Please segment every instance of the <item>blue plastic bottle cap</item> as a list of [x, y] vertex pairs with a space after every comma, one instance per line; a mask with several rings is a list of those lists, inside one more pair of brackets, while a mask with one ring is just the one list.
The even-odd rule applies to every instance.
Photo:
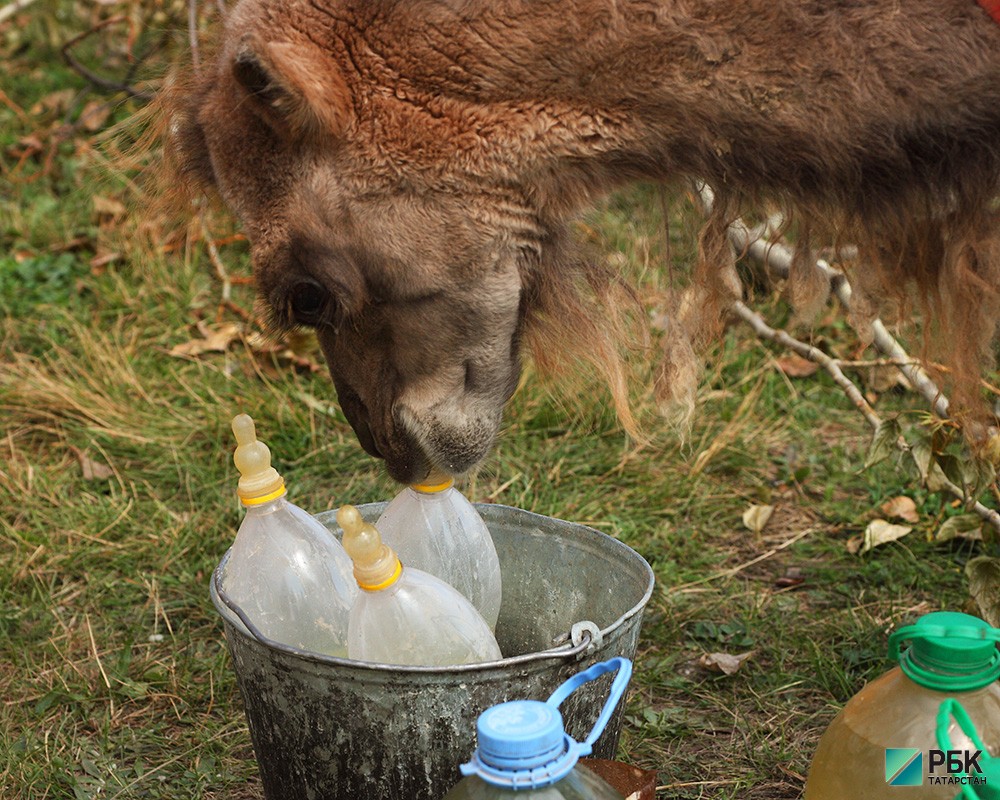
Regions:
[[[515, 790], [536, 788], [555, 784], [571, 773], [580, 757], [588, 755], [625, 691], [632, 671], [632, 662], [620, 656], [605, 662], [597, 663], [563, 682], [545, 702], [530, 700], [515, 700], [488, 708], [479, 717], [477, 723], [478, 746], [470, 761], [459, 766], [462, 775], [475, 776], [492, 785]], [[577, 742], [565, 733], [559, 707], [580, 686], [610, 672], [616, 672], [609, 694], [593, 727], [583, 742]]]
[[493, 706], [482, 713], [478, 719], [477, 728], [479, 755], [483, 762], [498, 769], [507, 770], [518, 770], [531, 769], [555, 760], [566, 750], [566, 738], [561, 714], [557, 708], [546, 703], [532, 700], [516, 700]]

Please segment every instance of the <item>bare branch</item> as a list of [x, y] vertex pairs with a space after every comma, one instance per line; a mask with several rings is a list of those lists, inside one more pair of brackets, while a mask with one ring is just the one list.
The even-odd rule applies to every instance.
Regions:
[[[96, 87], [106, 91], [123, 92], [131, 96], [144, 101], [150, 101], [154, 98], [151, 93], [140, 90], [124, 82], [114, 81], [96, 74], [77, 60], [71, 51], [79, 43], [101, 29], [109, 25], [125, 21], [125, 17], [119, 15], [104, 20], [66, 42], [61, 49], [62, 56], [69, 67], [78, 73]], [[129, 76], [134, 72], [134, 67]]]
[[771, 328], [762, 317], [740, 301], [736, 301], [732, 306], [737, 315], [753, 329], [759, 337], [775, 342], [822, 366], [831, 376], [874, 429], [878, 428], [882, 421], [858, 388], [842, 371], [836, 360], [812, 345], [794, 338], [785, 331]]
[[220, 308], [224, 306], [228, 307], [231, 303], [232, 280], [223, 262], [216, 245], [209, 231], [204, 211], [199, 211], [199, 222], [202, 235], [209, 257], [217, 276], [221, 283], [221, 293]]
[[[784, 331], [771, 328], [762, 317], [739, 300], [732, 304], [732, 310], [762, 338], [777, 343], [822, 366], [859, 410], [873, 429], [877, 430], [883, 421], [856, 386], [843, 372], [840, 362], [807, 343], [796, 339]], [[743, 220], [738, 219], [729, 226], [729, 238], [737, 252], [745, 253], [767, 265], [768, 269], [780, 277], [788, 277], [791, 268], [792, 250], [785, 245], [767, 240], [765, 233], [775, 225], [773, 220], [755, 229], [749, 228]], [[880, 321], [876, 320], [873, 327], [875, 345], [905, 376], [931, 404], [935, 413], [942, 418], [947, 418], [948, 400], [924, 370], [913, 361]], [[832, 291], [845, 308], [850, 309], [851, 288], [845, 276], [821, 259], [816, 265], [830, 279]], [[967, 508], [1000, 532], [1000, 514], [977, 501]], [[964, 490], [941, 475], [941, 486], [956, 498], [967, 499]], [[714, 197], [710, 187], [703, 184], [697, 188], [702, 202], [710, 210]], [[901, 437], [896, 444], [903, 450], [911, 449]]]

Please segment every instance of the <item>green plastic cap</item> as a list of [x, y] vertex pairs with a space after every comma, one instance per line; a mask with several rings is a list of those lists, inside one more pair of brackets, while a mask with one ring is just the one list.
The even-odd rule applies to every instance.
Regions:
[[[969, 691], [983, 687], [1000, 678], [1000, 651], [996, 648], [1000, 637], [1000, 629], [994, 628], [979, 618], [956, 612], [935, 612], [923, 616], [913, 625], [899, 629], [889, 637], [889, 657], [898, 661], [904, 673], [916, 683], [926, 688], [949, 692]], [[901, 643], [910, 641], [910, 647], [901, 653]]]

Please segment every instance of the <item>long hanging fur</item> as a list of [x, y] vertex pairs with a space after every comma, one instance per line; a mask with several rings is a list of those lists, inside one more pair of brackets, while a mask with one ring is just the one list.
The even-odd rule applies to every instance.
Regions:
[[[601, 265], [585, 262], [566, 243], [572, 219], [597, 196], [632, 180], [705, 180], [715, 192], [716, 204], [702, 231], [689, 295], [671, 316], [658, 396], [690, 404], [698, 354], [721, 329], [722, 314], [739, 292], [725, 226], [746, 211], [777, 206], [797, 221], [801, 238], [790, 280], [790, 296], [805, 321], [823, 305], [826, 289], [812, 263], [811, 248], [824, 240], [858, 245], [852, 320], [863, 336], [876, 315], [923, 318], [927, 354], [948, 365], [955, 412], [984, 414], [977, 381], [993, 360], [1000, 306], [1000, 26], [973, 0], [557, 0], [243, 0], [229, 15], [221, 46], [189, 88], [169, 103], [171, 138], [185, 174], [220, 190], [248, 228], [259, 275], [280, 288], [273, 254], [295, 248], [299, 191], [317, 164], [337, 163], [340, 205], [316, 211], [322, 218], [361, 196], [434, 198], [456, 210], [453, 222], [500, 226], [521, 249], [523, 339], [534, 344], [543, 364], [568, 351], [599, 365], [620, 402], [625, 395], [619, 343], [632, 329], [607, 310], [618, 280]], [[390, 232], [422, 241], [425, 229]]]

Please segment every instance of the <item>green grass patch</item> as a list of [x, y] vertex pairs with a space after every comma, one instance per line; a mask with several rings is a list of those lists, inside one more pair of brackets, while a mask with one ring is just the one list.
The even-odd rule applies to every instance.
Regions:
[[[248, 731], [207, 581], [240, 524], [229, 420], [238, 412], [251, 413], [297, 503], [312, 511], [389, 498], [397, 490], [377, 463], [363, 454], [340, 411], [327, 373], [312, 370], [316, 347], [299, 343], [295, 363], [254, 346], [243, 318], [220, 306], [220, 282], [199, 240], [165, 252], [156, 240], [94, 202], [94, 194], [134, 202], [120, 175], [108, 177], [95, 132], [81, 126], [59, 139], [61, 119], [74, 126], [89, 100], [111, 102], [108, 126], [137, 106], [94, 94], [78, 75], [58, 65], [58, 46], [89, 25], [72, 3], [54, 3], [49, 13], [25, 11], [0, 30], [0, 56], [11, 69], [4, 90], [23, 114], [0, 104], [0, 167], [10, 179], [0, 190], [0, 420], [0, 785], [6, 798], [259, 798]], [[662, 798], [798, 798], [817, 737], [850, 695], [884, 670], [888, 631], [930, 610], [970, 609], [962, 566], [975, 554], [998, 553], [993, 542], [932, 541], [941, 521], [961, 509], [920, 487], [916, 475], [893, 457], [864, 470], [871, 431], [827, 375], [791, 380], [774, 367], [780, 353], [737, 326], [711, 351], [692, 430], [683, 438], [661, 421], [641, 390], [636, 401], [650, 440], [639, 446], [621, 434], [601, 386], [569, 397], [531, 375], [509, 405], [505, 431], [488, 461], [462, 488], [476, 501], [503, 503], [590, 525], [628, 543], [651, 563], [658, 585], [647, 610], [620, 756], [660, 775]], [[642, 283], [642, 295], [651, 305], [691, 262], [697, 217], [686, 199], [639, 187], [606, 201], [586, 219], [583, 232]], [[915, 499], [920, 518], [909, 537], [859, 556], [847, 550], [885, 501], [902, 493]], [[182, 357], [173, 349], [225, 324], [242, 327], [225, 351]], [[840, 318], [831, 313], [810, 334], [829, 349], [850, 354], [858, 344]], [[744, 528], [740, 517], [750, 504], [773, 504], [773, 518], [759, 534]], [[920, 408], [913, 396], [885, 390], [876, 401], [882, 415]], [[712, 653], [750, 654], [732, 676], [713, 672], [702, 659]], [[111, 29], [82, 54], [117, 69]], [[754, 303], [776, 325], [788, 320], [781, 297], [763, 294]], [[220, 246], [232, 275], [248, 273], [245, 244]], [[65, 89], [72, 90], [58, 111], [34, 106]], [[251, 308], [251, 288], [237, 285], [236, 307]]]

